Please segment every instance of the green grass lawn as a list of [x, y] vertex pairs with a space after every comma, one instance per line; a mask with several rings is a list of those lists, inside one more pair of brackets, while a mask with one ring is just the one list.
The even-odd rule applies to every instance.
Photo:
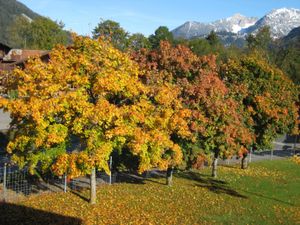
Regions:
[[[13, 224], [27, 224], [38, 224], [40, 220], [45, 224], [73, 224], [77, 223], [82, 224], [260, 224], [300, 224], [300, 166], [288, 160], [278, 160], [274, 161], [267, 161], [251, 164], [247, 170], [241, 170], [235, 167], [219, 167], [218, 179], [211, 179], [209, 168], [196, 172], [179, 172], [175, 174], [173, 187], [166, 187], [164, 178], [152, 178], [139, 183], [118, 183], [120, 184], [98, 186], [98, 204], [91, 206], [85, 201], [89, 194], [88, 190], [77, 194], [69, 193], [47, 194], [32, 196], [26, 200], [15, 205], [8, 205], [5, 211], [2, 206], [1, 218], [10, 218]], [[77, 218], [81, 221], [72, 220], [68, 217]]]

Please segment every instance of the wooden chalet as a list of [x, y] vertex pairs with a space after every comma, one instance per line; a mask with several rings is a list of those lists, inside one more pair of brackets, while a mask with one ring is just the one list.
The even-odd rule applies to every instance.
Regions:
[[27, 60], [31, 57], [40, 57], [43, 61], [48, 62], [49, 60], [49, 51], [41, 50], [37, 50], [17, 49], [13, 49], [5, 45], [0, 43], [0, 93], [1, 91], [1, 87], [3, 87], [3, 83], [5, 83], [5, 81], [8, 75], [7, 71], [8, 72], [12, 70], [17, 67], [24, 68]]

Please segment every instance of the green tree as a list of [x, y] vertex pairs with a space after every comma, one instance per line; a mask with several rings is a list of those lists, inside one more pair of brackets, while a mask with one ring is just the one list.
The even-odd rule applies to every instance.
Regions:
[[10, 41], [9, 45], [10, 45], [16, 48], [39, 49], [49, 50], [53, 48], [57, 44], [68, 44], [69, 34], [63, 30], [64, 25], [61, 23], [57, 23], [47, 18], [43, 17], [39, 17], [32, 21], [30, 21], [23, 16], [19, 16], [15, 20], [8, 30], [8, 33], [10, 37]]
[[10, 37], [8, 43], [9, 45], [14, 47], [15, 48], [27, 48], [27, 41], [29, 34], [30, 26], [30, 22], [25, 17], [21, 16], [17, 17], [16, 17], [12, 24], [13, 25], [9, 27], [7, 32], [9, 37]]
[[139, 33], [135, 33], [135, 34], [130, 35], [128, 39], [128, 48], [136, 51], [141, 49], [144, 48], [150, 48], [151, 46], [150, 42], [149, 42], [148, 38], [146, 38], [143, 34]]
[[100, 37], [110, 41], [112, 42], [113, 46], [120, 50], [124, 51], [127, 47], [128, 45], [128, 41], [129, 33], [124, 30], [120, 25], [120, 24], [114, 21], [110, 20], [102, 20], [94, 29], [92, 33], [93, 33], [93, 38], [96, 39]]
[[287, 40], [287, 41], [283, 39], [281, 44], [279, 45], [281, 46], [276, 49], [276, 65], [284, 71], [295, 83], [299, 85], [300, 83], [300, 34], [293, 39], [291, 40]]
[[149, 36], [149, 40], [151, 44], [153, 50], [159, 47], [161, 41], [167, 41], [171, 43], [173, 43], [174, 39], [173, 35], [166, 26], [161, 26], [155, 30], [155, 33]]
[[212, 30], [206, 38], [206, 39], [209, 43], [211, 46], [216, 46], [220, 44], [220, 41], [215, 31]]
[[212, 53], [211, 46], [208, 41], [208, 40], [202, 38], [199, 38], [195, 39], [191, 39], [188, 43], [189, 48], [196, 54], [199, 56], [207, 55]]
[[250, 53], [257, 52], [254, 54], [260, 54], [262, 57], [267, 59], [269, 63], [273, 63], [274, 61], [274, 56], [273, 52], [275, 43], [273, 42], [270, 31], [270, 27], [266, 26], [265, 26], [260, 29], [259, 30], [256, 35], [250, 34], [246, 39], [248, 49], [248, 53]]
[[228, 49], [225, 49], [219, 38], [215, 32], [211, 31], [209, 35], [205, 38], [197, 38], [189, 40], [187, 45], [193, 52], [199, 56], [210, 55], [208, 54], [213, 54], [217, 56], [218, 61], [224, 60], [230, 52]]

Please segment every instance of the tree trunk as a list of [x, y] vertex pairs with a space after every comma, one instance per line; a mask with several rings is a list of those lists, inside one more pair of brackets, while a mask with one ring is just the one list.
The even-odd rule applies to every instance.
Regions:
[[243, 154], [243, 156], [241, 162], [241, 169], [247, 169], [248, 164], [247, 163], [247, 155], [249, 154]]
[[215, 178], [217, 177], [217, 170], [218, 158], [218, 154], [215, 154], [214, 157], [212, 167], [212, 177]]
[[173, 171], [173, 167], [169, 167], [167, 170], [166, 177], [166, 185], [171, 186], [172, 186], [172, 179]]
[[90, 179], [90, 204], [96, 204], [96, 171], [94, 167], [91, 172]]

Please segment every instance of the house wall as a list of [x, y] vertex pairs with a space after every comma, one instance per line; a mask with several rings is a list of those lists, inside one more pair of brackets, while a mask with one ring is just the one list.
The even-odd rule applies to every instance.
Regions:
[[3, 109], [0, 109], [0, 130], [7, 130], [9, 127], [9, 125], [11, 121], [10, 114], [6, 112], [3, 111]]

